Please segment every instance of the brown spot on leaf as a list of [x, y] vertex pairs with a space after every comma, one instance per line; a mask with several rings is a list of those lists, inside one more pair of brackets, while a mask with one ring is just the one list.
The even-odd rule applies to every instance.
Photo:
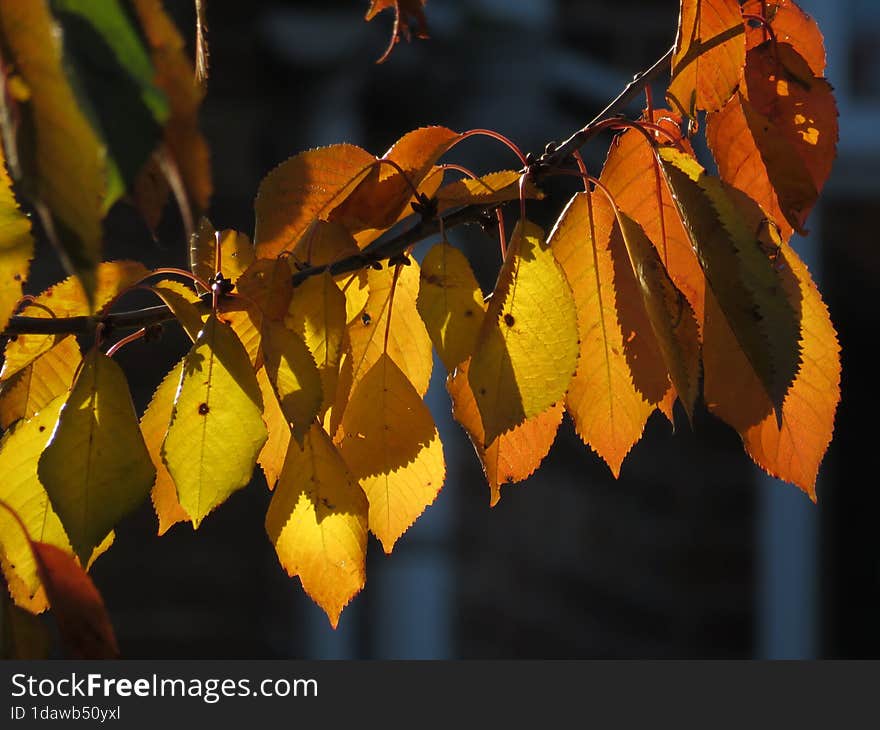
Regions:
[[209, 407], [207, 403], [201, 403], [198, 408], [198, 413], [201, 415], [207, 415], [209, 412]]
[[515, 321], [514, 317], [509, 313], [506, 313], [503, 318], [505, 323], [508, 327], [512, 327], [514, 325]]

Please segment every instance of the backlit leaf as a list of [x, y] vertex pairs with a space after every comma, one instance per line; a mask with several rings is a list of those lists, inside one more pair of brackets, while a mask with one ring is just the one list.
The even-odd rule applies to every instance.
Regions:
[[256, 224], [254, 241], [258, 258], [273, 258], [283, 251], [292, 251], [313, 220], [326, 218], [327, 214], [344, 199], [373, 167], [376, 158], [363, 149], [349, 144], [338, 144], [301, 153], [276, 167], [261, 182], [255, 203]]
[[[23, 309], [22, 315], [42, 318], [84, 316], [98, 313], [118, 294], [148, 275], [148, 270], [140, 262], [121, 260], [100, 263], [95, 273], [93, 299], [90, 305], [82, 284], [76, 277], [70, 277], [48, 288], [38, 296], [34, 302]], [[22, 334], [7, 343], [0, 380], [6, 380], [58, 343], [65, 335]]]
[[421, 397], [427, 392], [433, 365], [431, 341], [416, 307], [420, 278], [419, 266], [412, 260], [410, 265], [368, 271], [369, 297], [361, 316], [353, 321], [349, 328], [353, 367], [353, 381], [356, 385], [380, 358], [383, 354], [387, 354], [410, 381]]
[[447, 369], [451, 372], [455, 366], [469, 358], [475, 346], [485, 313], [482, 291], [464, 254], [447, 243], [443, 242], [434, 246], [422, 261], [417, 308], [435, 348]]
[[[220, 262], [223, 276], [235, 283], [254, 261], [254, 247], [246, 234], [230, 229], [219, 231], [220, 247]], [[190, 271], [207, 282], [215, 275], [216, 247], [216, 231], [208, 219], [202, 218], [190, 241]]]
[[481, 414], [486, 440], [491, 443], [495, 438], [563, 399], [576, 369], [578, 357], [578, 330], [575, 304], [569, 284], [539, 228], [528, 222], [519, 222], [511, 238], [508, 254], [497, 281], [470, 365], [469, 380]]
[[114, 659], [120, 656], [114, 633], [101, 596], [92, 581], [73, 556], [53, 545], [35, 541], [32, 545], [38, 563], [40, 576], [59, 629], [62, 643], [68, 656], [75, 659]]
[[27, 105], [32, 114], [35, 138], [35, 168], [36, 195], [44, 201], [68, 234], [60, 231], [61, 252], [67, 269], [81, 277], [88, 295], [95, 289], [94, 274], [100, 257], [103, 215], [111, 200], [107, 199], [107, 174], [106, 149], [80, 107], [65, 73], [62, 37], [45, 0], [26, 2], [3, 0], [0, 4], [0, 29], [13, 62], [31, 91]]
[[200, 302], [198, 296], [192, 288], [179, 282], [171, 280], [161, 280], [150, 287], [162, 300], [168, 307], [192, 341], [196, 339], [202, 328], [205, 316], [199, 306]]
[[291, 442], [280, 478], [266, 516], [266, 530], [284, 568], [291, 577], [298, 575], [307, 594], [325, 611], [332, 626], [336, 629], [341, 611], [364, 586], [366, 577], [367, 520], [368, 506], [366, 497], [328, 436], [319, 425], [313, 424], [304, 439], [302, 448]]
[[[816, 76], [820, 76], [825, 72], [826, 57], [823, 38], [816, 21], [806, 13], [792, 0], [744, 0], [742, 7], [743, 14], [761, 17], [768, 21], [775, 37], [778, 42], [789, 44], [805, 59]], [[748, 51], [771, 39], [769, 32], [758, 22], [746, 24], [746, 41]]]
[[280, 476], [291, 440], [291, 428], [279, 404], [278, 399], [264, 367], [257, 370], [257, 379], [264, 405], [263, 418], [268, 434], [267, 441], [261, 450], [257, 460], [264, 473], [268, 488], [273, 490]]
[[639, 225], [624, 213], [620, 213], [619, 221], [645, 309], [670, 377], [678, 395], [691, 419], [699, 388], [700, 362], [699, 332], [693, 312], [687, 300], [670, 279], [657, 252]]
[[22, 294], [22, 286], [28, 276], [30, 261], [33, 255], [34, 246], [29, 219], [22, 213], [13, 194], [4, 154], [0, 148], [0, 331], [5, 328]]
[[160, 536], [176, 523], [190, 520], [189, 516], [179, 503], [176, 486], [162, 459], [161, 450], [171, 419], [174, 402], [183, 369], [183, 360], [165, 376], [156, 390], [140, 421], [141, 431], [152, 462], [156, 471], [156, 479], [151, 491], [151, 498], [159, 523], [158, 532]]
[[738, 0], [681, 0], [679, 24], [672, 64], [672, 78], [667, 91], [668, 100], [681, 114], [694, 118], [698, 110], [715, 111], [721, 108], [730, 97], [739, 82], [745, 59], [744, 27]]
[[562, 419], [564, 409], [562, 402], [553, 405], [546, 411], [525, 421], [486, 445], [480, 415], [468, 381], [468, 363], [463, 363], [447, 377], [447, 388], [452, 399], [454, 417], [466, 430], [480, 461], [490, 489], [490, 506], [495, 506], [501, 498], [501, 485], [523, 481], [535, 471], [549, 452]]
[[301, 442], [319, 412], [323, 399], [321, 377], [312, 354], [299, 335], [277, 322], [266, 322], [263, 329], [262, 344], [266, 372], [277, 396], [281, 409], [290, 425], [296, 439]]
[[441, 442], [429, 410], [408, 378], [387, 354], [382, 354], [355, 387], [342, 421], [343, 437], [339, 449], [353, 476], [357, 478], [369, 501], [369, 528], [380, 541], [386, 553], [390, 553], [395, 543], [437, 496], [445, 478], [445, 464]]
[[382, 56], [378, 59], [377, 63], [382, 63], [387, 59], [395, 45], [403, 37], [409, 42], [413, 28], [417, 37], [423, 39], [428, 37], [427, 23], [423, 10], [426, 0], [372, 0], [365, 16], [366, 21], [370, 21], [379, 13], [387, 9], [393, 9], [395, 17], [394, 24], [389, 44]]
[[725, 188], [719, 179], [708, 176], [694, 159], [670, 148], [661, 148], [659, 152], [666, 178], [669, 183], [711, 290], [737, 339], [763, 384], [776, 409], [780, 408], [797, 369], [799, 360], [797, 315], [779, 284], [779, 278], [753, 227], [746, 224], [735, 197], [737, 191]]
[[[622, 460], [641, 436], [648, 417], [654, 409], [652, 400], [661, 398], [667, 387], [662, 382], [648, 394], [636, 388], [626, 348], [638, 336], [628, 327], [625, 335], [632, 335], [632, 340], [625, 340], [619, 310], [625, 303], [620, 297], [638, 298], [638, 293], [620, 289], [620, 277], [616, 277], [611, 244], [612, 231], [620, 239], [613, 209], [605, 196], [580, 193], [572, 198], [550, 235], [549, 243], [571, 286], [577, 311], [580, 344], [576, 371], [565, 397], [566, 408], [573, 419], [578, 434], [608, 465], [615, 477], [619, 476]], [[627, 257], [619, 239], [615, 250], [619, 258]], [[629, 268], [628, 261], [619, 268]]]
[[[436, 196], [440, 213], [452, 208], [473, 204], [484, 205], [519, 199], [519, 187], [520, 171], [506, 170], [487, 174], [477, 178], [465, 178], [445, 185], [437, 191]], [[543, 198], [542, 194], [531, 181], [527, 181], [524, 190], [526, 198]]]
[[72, 383], [76, 371], [81, 361], [80, 349], [74, 336], [67, 336], [62, 339], [50, 350], [41, 356], [10, 379], [0, 384], [0, 427], [7, 429], [16, 419], [32, 417], [58, 396], [66, 393]]
[[229, 326], [210, 316], [184, 361], [183, 372], [173, 408], [170, 425], [162, 447], [162, 457], [176, 485], [180, 505], [190, 516], [196, 529], [208, 513], [249, 482], [257, 457], [267, 438], [267, 432], [261, 416], [263, 406], [258, 383], [246, 350]]
[[156, 474], [139, 428], [125, 377], [119, 365], [95, 348], [86, 358], [61, 413], [51, 440], [40, 458], [38, 474], [78, 556], [85, 562], [93, 550], [123, 517], [135, 509], [148, 494]]

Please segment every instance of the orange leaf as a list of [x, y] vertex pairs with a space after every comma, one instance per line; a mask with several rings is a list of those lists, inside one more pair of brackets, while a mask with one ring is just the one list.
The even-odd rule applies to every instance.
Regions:
[[[825, 69], [826, 57], [822, 34], [815, 20], [805, 12], [792, 0], [745, 0], [742, 7], [743, 14], [764, 17], [769, 24], [778, 42], [790, 44], [807, 62], [815, 75], [822, 75]], [[770, 39], [769, 33], [758, 23], [752, 24], [746, 23], [746, 45], [748, 51]]]
[[744, 29], [738, 0], [681, 0], [681, 9], [675, 49], [672, 61], [672, 77], [667, 93], [668, 100], [684, 115], [695, 118], [697, 110], [714, 111], [721, 108], [730, 97], [739, 82], [745, 59]]
[[771, 474], [800, 487], [815, 501], [815, 483], [819, 466], [832, 436], [835, 412], [840, 396], [840, 347], [826, 307], [806, 267], [787, 243], [781, 245], [777, 265], [786, 296], [799, 314], [800, 330], [801, 364], [783, 402], [779, 421], [774, 413], [773, 406], [752, 366], [740, 347], [714, 297], [708, 295], [704, 343], [705, 397], [709, 409], [736, 429], [742, 437], [746, 450], [758, 465]]
[[119, 651], [113, 630], [102, 598], [92, 581], [73, 556], [52, 545], [38, 542], [31, 542], [42, 582], [57, 623], [63, 644], [69, 656], [78, 659], [113, 659], [118, 657]]
[[255, 203], [256, 222], [254, 240], [257, 256], [261, 258], [274, 258], [283, 251], [292, 251], [314, 220], [322, 219], [352, 191], [375, 166], [375, 157], [359, 147], [348, 144], [338, 144], [304, 152], [289, 159], [272, 170], [261, 182]]
[[[623, 459], [642, 434], [647, 418], [668, 388], [668, 380], [652, 336], [646, 340], [653, 345], [653, 358], [629, 358], [628, 353], [645, 338], [640, 334], [651, 331], [644, 314], [639, 321], [639, 334], [634, 333], [632, 312], [638, 314], [639, 306], [624, 308], [626, 302], [640, 303], [640, 296], [635, 285], [612, 208], [605, 196], [580, 193], [572, 198], [550, 235], [549, 243], [570, 284], [576, 305], [580, 344], [576, 371], [565, 398], [566, 407], [573, 419], [578, 434], [608, 465], [614, 475], [618, 477]], [[636, 381], [632, 366], [650, 362], [657, 366], [646, 370], [647, 377]]]
[[466, 430], [480, 461], [490, 488], [490, 506], [495, 506], [501, 498], [500, 485], [524, 481], [538, 468], [552, 446], [563, 415], [563, 403], [557, 403], [542, 413], [529, 419], [486, 445], [481, 417], [468, 380], [468, 360], [447, 377], [447, 388], [453, 403], [453, 416]]
[[395, 18], [391, 38], [388, 46], [382, 56], [376, 62], [381, 64], [388, 58], [395, 45], [403, 37], [409, 42], [413, 27], [417, 37], [423, 39], [428, 38], [427, 22], [423, 10], [426, 0], [372, 0], [364, 19], [371, 21], [377, 14], [387, 9], [394, 9]]
[[[505, 170], [490, 173], [475, 179], [465, 178], [445, 185], [437, 191], [436, 196], [440, 213], [452, 208], [472, 204], [484, 205], [519, 199], [519, 181], [521, 174], [517, 171]], [[527, 181], [524, 190], [526, 198], [540, 199], [544, 196], [531, 181]]]

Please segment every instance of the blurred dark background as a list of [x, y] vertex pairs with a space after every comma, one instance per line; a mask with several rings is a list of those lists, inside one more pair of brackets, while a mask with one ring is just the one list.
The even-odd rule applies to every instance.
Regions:
[[[880, 534], [874, 525], [880, 499], [872, 474], [874, 433], [869, 340], [877, 331], [878, 309], [871, 302], [880, 274], [873, 218], [880, 202], [878, 123], [880, 119], [880, 5], [873, 0], [802, 0], [824, 31], [841, 114], [841, 154], [820, 205], [810, 218], [811, 237], [796, 244], [820, 284], [843, 343], [843, 393], [834, 440], [821, 470], [818, 507], [795, 488], [764, 476], [744, 453], [737, 434], [704, 412], [690, 428], [682, 417], [675, 432], [655, 413], [616, 481], [565, 421], [549, 458], [530, 481], [504, 488], [501, 503], [492, 510], [478, 462], [463, 432], [451, 421], [439, 362], [428, 398], [446, 448], [448, 479], [440, 497], [386, 558], [371, 538], [367, 589], [347, 608], [335, 633], [295, 580], [287, 579], [264, 532], [263, 518], [270, 496], [261, 475], [208, 518], [196, 534], [181, 524], [159, 539], [149, 504], [121, 524], [115, 547], [93, 567], [126, 657], [402, 658], [675, 657], [859, 657], [880, 655]], [[304, 149], [347, 140], [379, 154], [404, 132], [425, 124], [496, 128], [532, 152], [584, 125], [637, 72], [663, 54], [674, 39], [678, 0], [428, 0], [431, 40], [399, 45], [386, 64], [375, 65], [390, 35], [391, 14], [365, 25], [366, 0], [230, 3], [208, 0], [211, 71], [202, 122], [213, 153], [215, 192], [210, 214], [215, 225], [253, 232], [252, 200], [260, 180], [275, 164]], [[108, 224], [109, 254], [183, 264], [186, 248], [179, 221], [171, 211], [155, 240], [119, 205]], [[139, 410], [188, 344], [170, 329], [160, 345], [132, 345], [120, 352]], [[518, 166], [502, 146], [484, 140], [466, 142], [452, 156], [481, 172]], [[479, 231], [464, 230], [453, 239], [471, 254], [483, 285], [490, 290], [499, 260]], [[563, 181], [529, 213], [547, 226], [560, 211], [575, 183]], [[194, 21], [191, 0], [165, 1], [189, 37]], [[607, 147], [598, 139], [584, 150], [589, 167], [599, 170]], [[47, 284], [59, 273], [46, 268], [37, 275]]]

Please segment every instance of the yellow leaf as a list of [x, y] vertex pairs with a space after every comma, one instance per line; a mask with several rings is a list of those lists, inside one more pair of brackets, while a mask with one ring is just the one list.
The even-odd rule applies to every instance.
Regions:
[[283, 259], [258, 259], [253, 262], [237, 281], [236, 286], [241, 294], [258, 307], [264, 319], [276, 321], [281, 320], [287, 312], [293, 291], [291, 266]]
[[21, 212], [12, 191], [10, 179], [6, 169], [4, 152], [0, 148], [0, 331], [5, 328], [22, 294], [22, 286], [28, 275], [30, 261], [33, 255], [34, 245], [29, 219]]
[[[23, 310], [22, 314], [29, 317], [56, 318], [93, 315], [101, 311], [115, 296], [148, 275], [148, 270], [140, 262], [121, 260], [100, 263], [95, 273], [94, 290], [91, 306], [79, 278], [70, 277], [48, 288]], [[49, 335], [23, 334], [6, 344], [3, 367], [0, 373], [0, 380], [6, 380], [53, 347], [65, 335]]]
[[486, 445], [479, 412], [468, 381], [468, 362], [461, 365], [447, 377], [447, 389], [452, 400], [454, 417], [466, 430], [480, 461], [490, 489], [490, 506], [495, 506], [501, 498], [500, 488], [503, 484], [520, 482], [529, 477], [540, 465], [552, 446], [563, 415], [563, 403], [557, 403], [544, 412], [527, 420]]
[[161, 448], [170, 423], [175, 398], [183, 367], [182, 360], [165, 376], [155, 392], [140, 421], [141, 431], [156, 472], [156, 479], [151, 491], [151, 498], [159, 523], [158, 534], [162, 535], [176, 523], [190, 520], [189, 516], [179, 503], [175, 484], [162, 459]]
[[622, 461], [641, 436], [648, 417], [654, 408], [651, 397], [636, 386], [627, 353], [620, 315], [621, 299], [627, 292], [619, 292], [620, 278], [615, 276], [614, 252], [611, 246], [612, 230], [619, 237], [614, 212], [605, 196], [580, 193], [572, 198], [550, 235], [550, 245], [565, 274], [572, 289], [577, 310], [580, 346], [576, 372], [566, 395], [566, 407], [573, 419], [578, 434], [608, 465], [615, 477], [619, 476]]
[[[474, 204], [485, 205], [519, 199], [519, 181], [522, 173], [512, 170], [505, 170], [487, 174], [476, 179], [466, 178], [444, 185], [437, 192], [438, 209], [441, 213], [451, 208]], [[528, 180], [524, 189], [525, 197], [541, 199], [544, 195]]]
[[76, 553], [84, 563], [93, 550], [123, 517], [135, 509], [148, 494], [156, 474], [139, 428], [125, 377], [118, 364], [94, 348], [85, 359], [61, 413], [51, 440], [40, 458], [38, 473]]
[[544, 411], [564, 397], [576, 369], [578, 356], [578, 330], [575, 305], [570, 287], [562, 270], [544, 240], [544, 234], [536, 225], [520, 221], [514, 231], [507, 257], [498, 278], [470, 365], [469, 380], [479, 408], [487, 442]]
[[672, 60], [672, 76], [667, 93], [668, 100], [683, 114], [695, 118], [697, 110], [715, 111], [721, 108], [730, 97], [739, 82], [745, 61], [745, 41], [742, 14], [737, 0], [681, 0], [681, 10], [674, 54]]
[[466, 257], [457, 249], [446, 243], [439, 243], [430, 250], [422, 262], [417, 308], [436, 350], [449, 371], [469, 357], [473, 351], [485, 314], [482, 292]]
[[339, 449], [350, 471], [357, 478], [369, 501], [369, 528], [382, 544], [386, 553], [390, 553], [395, 543], [437, 496], [445, 478], [445, 465], [441, 442], [429, 410], [408, 378], [387, 354], [382, 354], [356, 386], [342, 420], [343, 437]]
[[364, 586], [366, 575], [367, 520], [368, 504], [365, 495], [351, 475], [332, 441], [319, 425], [314, 423], [304, 439], [302, 448], [291, 441], [280, 479], [266, 515], [266, 530], [282, 565], [291, 577], [298, 575], [307, 594], [325, 611], [332, 626], [336, 629], [341, 611]]
[[348, 144], [338, 144], [301, 153], [276, 167], [261, 182], [255, 203], [256, 224], [254, 240], [258, 258], [274, 258], [283, 251], [292, 251], [313, 220], [323, 219], [369, 173], [375, 163], [375, 157], [359, 147]]
[[63, 54], [63, 37], [44, 0], [35, 0], [23, 3], [17, 0], [3, 0], [0, 4], [0, 28], [13, 63], [30, 89], [29, 112], [34, 124], [35, 180], [38, 195], [62, 224], [73, 233], [72, 237], [61, 236], [62, 256], [69, 271], [81, 276], [88, 298], [95, 291], [95, 272], [100, 256], [102, 233], [101, 223], [104, 213], [114, 201], [108, 195], [107, 150], [83, 113], [65, 73]]
[[264, 324], [262, 342], [266, 372], [278, 398], [281, 409], [289, 423], [296, 438], [300, 443], [318, 414], [323, 400], [321, 377], [312, 354], [298, 335], [280, 323], [268, 321]]
[[392, 269], [368, 270], [369, 298], [361, 316], [350, 325], [349, 334], [353, 358], [353, 385], [357, 384], [384, 353], [390, 357], [413, 385], [421, 397], [427, 392], [433, 365], [433, 358], [431, 341], [416, 307], [420, 278], [419, 266], [414, 261], [408, 266], [401, 265]]
[[257, 379], [264, 405], [263, 418], [268, 434], [267, 440], [258, 457], [258, 461], [263, 471], [269, 490], [273, 489], [279, 479], [291, 439], [291, 428], [281, 409], [277, 397], [264, 368], [260, 368], [257, 374]]
[[[220, 261], [221, 271], [225, 277], [235, 283], [254, 261], [255, 253], [252, 243], [246, 234], [230, 229], [219, 231], [220, 249]], [[203, 217], [199, 222], [198, 228], [191, 237], [189, 255], [191, 273], [207, 281], [215, 275], [217, 232], [209, 220]]]
[[183, 373], [173, 408], [170, 425], [162, 446], [162, 457], [176, 485], [180, 505], [189, 515], [196, 529], [208, 513], [249, 482], [257, 457], [267, 438], [267, 432], [261, 416], [263, 406], [258, 384], [247, 352], [231, 328], [211, 316], [184, 360]]
[[150, 287], [162, 300], [171, 311], [181, 326], [190, 338], [194, 342], [203, 326], [203, 322], [206, 317], [199, 308], [200, 301], [198, 296], [192, 288], [179, 282], [171, 280], [163, 280]]
[[81, 361], [80, 349], [74, 336], [67, 336], [62, 339], [50, 350], [41, 356], [10, 379], [0, 384], [0, 427], [6, 429], [18, 418], [30, 418], [58, 396], [66, 393], [73, 381], [75, 373]]

